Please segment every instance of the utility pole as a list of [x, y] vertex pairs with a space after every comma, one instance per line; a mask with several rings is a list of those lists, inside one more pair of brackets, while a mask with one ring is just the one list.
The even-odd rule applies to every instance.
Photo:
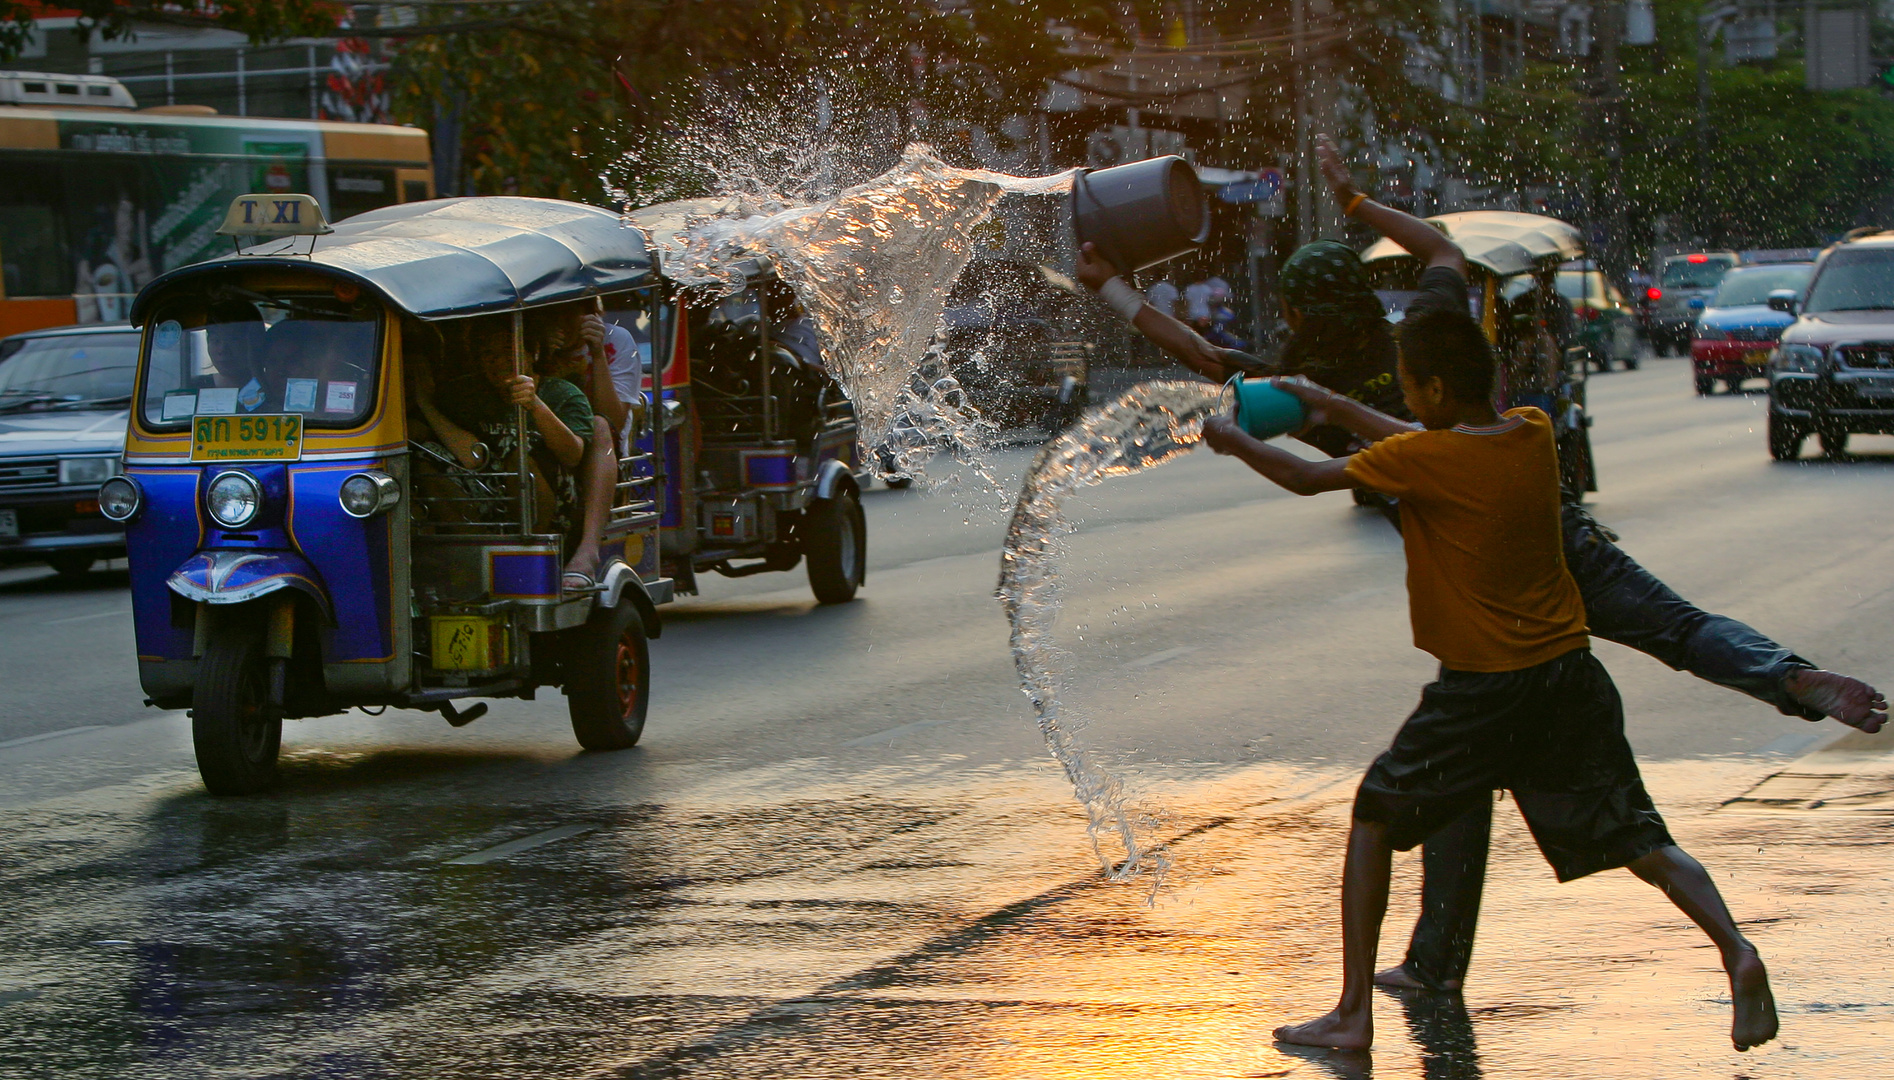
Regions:
[[[1710, 175], [1710, 140], [1709, 103], [1710, 99], [1709, 56], [1710, 46], [1723, 25], [1739, 13], [1734, 5], [1725, 5], [1701, 12], [1697, 18], [1696, 65], [1697, 95], [1697, 112], [1695, 128], [1695, 177], [1701, 186]], [[1706, 242], [1720, 242], [1720, 236], [1710, 237], [1710, 217], [1707, 200], [1701, 197], [1692, 202], [1697, 208], [1695, 227], [1699, 239]]]
[[1295, 73], [1294, 126], [1296, 145], [1295, 162], [1297, 217], [1296, 244], [1298, 248], [1312, 240], [1316, 231], [1315, 185], [1312, 170], [1314, 164], [1313, 141], [1309, 113], [1310, 94], [1307, 43], [1307, 0], [1292, 0], [1292, 61]]
[[1598, 267], [1614, 277], [1622, 267], [1625, 225], [1625, 201], [1623, 191], [1622, 120], [1619, 46], [1622, 37], [1624, 9], [1623, 0], [1608, 0], [1594, 8], [1600, 17], [1599, 36], [1600, 67], [1598, 83], [1599, 97], [1599, 119], [1607, 166], [1606, 179], [1605, 235]]

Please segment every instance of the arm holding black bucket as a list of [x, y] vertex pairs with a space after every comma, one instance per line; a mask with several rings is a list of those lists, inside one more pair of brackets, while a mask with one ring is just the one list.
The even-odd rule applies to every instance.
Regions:
[[1238, 372], [1249, 374], [1267, 374], [1268, 370], [1262, 361], [1248, 354], [1213, 345], [1180, 320], [1145, 303], [1141, 295], [1120, 276], [1117, 268], [1097, 250], [1093, 243], [1087, 242], [1080, 247], [1076, 275], [1087, 287], [1100, 294], [1129, 323], [1155, 345], [1205, 377], [1221, 382]]

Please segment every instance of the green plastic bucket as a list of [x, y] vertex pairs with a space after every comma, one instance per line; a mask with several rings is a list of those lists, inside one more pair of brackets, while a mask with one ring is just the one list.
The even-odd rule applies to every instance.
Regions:
[[1301, 399], [1278, 388], [1268, 378], [1246, 378], [1239, 373], [1228, 382], [1235, 401], [1235, 420], [1251, 437], [1266, 440], [1298, 430], [1306, 421], [1306, 411]]

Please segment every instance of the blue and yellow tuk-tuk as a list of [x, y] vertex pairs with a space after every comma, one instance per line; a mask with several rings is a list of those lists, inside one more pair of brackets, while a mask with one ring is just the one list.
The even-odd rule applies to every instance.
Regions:
[[[458, 727], [486, 710], [454, 704], [469, 698], [531, 698], [541, 686], [563, 689], [577, 741], [594, 751], [631, 747], [641, 735], [650, 695], [648, 640], [660, 634], [659, 610], [697, 568], [731, 569], [730, 559], [751, 555], [778, 569], [808, 553], [821, 599], [846, 600], [861, 581], [862, 523], [853, 473], [853, 413], [820, 387], [806, 431], [786, 432], [781, 387], [769, 383], [767, 324], [747, 357], [762, 383], [733, 386], [711, 409], [694, 392], [685, 316], [638, 233], [609, 210], [527, 197], [450, 199], [383, 208], [329, 226], [308, 196], [240, 197], [220, 230], [237, 239], [234, 254], [170, 271], [141, 290], [130, 315], [143, 337], [123, 475], [101, 486], [101, 511], [126, 523], [140, 680], [151, 705], [189, 709], [200, 774], [216, 795], [261, 791], [274, 781], [283, 720], [379, 706], [436, 711]], [[527, 373], [537, 325], [577, 304], [627, 329], [650, 361], [626, 422], [595, 576], [562, 572], [579, 534], [549, 509], [556, 472], [527, 437], [527, 409], [478, 395], [481, 363], [489, 380]], [[449, 453], [428, 438], [418, 403], [459, 377], [492, 421], [484, 442]]]

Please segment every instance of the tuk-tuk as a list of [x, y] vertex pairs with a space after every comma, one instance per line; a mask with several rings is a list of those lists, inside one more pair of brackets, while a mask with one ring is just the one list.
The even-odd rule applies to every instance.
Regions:
[[[1469, 262], [1469, 303], [1499, 361], [1498, 404], [1502, 410], [1531, 404], [1545, 411], [1554, 422], [1563, 484], [1573, 494], [1598, 490], [1589, 438], [1591, 422], [1586, 403], [1587, 355], [1574, 339], [1571, 308], [1555, 289], [1559, 264], [1584, 255], [1578, 230], [1554, 217], [1506, 211], [1473, 211], [1448, 214], [1427, 220], [1460, 244]], [[1392, 320], [1398, 318], [1417, 286], [1421, 268], [1411, 254], [1385, 238], [1368, 248], [1361, 256]]]
[[[532, 698], [541, 686], [564, 690], [576, 740], [590, 750], [629, 748], [640, 738], [649, 701], [649, 639], [660, 633], [659, 611], [698, 568], [751, 552], [779, 567], [806, 551], [859, 585], [862, 532], [849, 456], [833, 448], [853, 427], [822, 423], [805, 442], [780, 434], [780, 405], [767, 378], [744, 402], [768, 419], [708, 431], [689, 390], [688, 319], [654, 264], [642, 235], [608, 210], [560, 201], [509, 197], [439, 200], [382, 208], [330, 226], [307, 195], [239, 197], [219, 231], [236, 239], [236, 253], [166, 273], [142, 289], [131, 310], [142, 341], [123, 474], [100, 487], [101, 512], [126, 523], [140, 679], [151, 705], [190, 709], [199, 770], [212, 794], [255, 793], [274, 782], [283, 720], [379, 706], [434, 711], [459, 727], [487, 709], [456, 707], [463, 698]], [[577, 533], [550, 525], [548, 471], [529, 444], [525, 407], [487, 401], [497, 429], [470, 464], [417, 437], [420, 369], [431, 381], [478, 373], [469, 342], [482, 341], [484, 362], [527, 374], [534, 321], [578, 303], [627, 329], [654, 358], [630, 417], [602, 536], [600, 568], [579, 587], [562, 571]], [[769, 547], [704, 504], [756, 522], [774, 509]], [[806, 442], [831, 450], [832, 470], [795, 457]]]

